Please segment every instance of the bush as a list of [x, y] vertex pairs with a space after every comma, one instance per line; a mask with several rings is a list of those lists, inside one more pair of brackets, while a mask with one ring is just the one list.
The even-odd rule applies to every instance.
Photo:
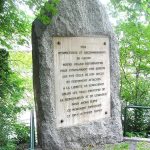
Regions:
[[14, 138], [15, 142], [17, 145], [20, 144], [29, 143], [29, 138], [30, 128], [27, 126], [23, 124], [15, 124], [15, 132], [16, 138]]
[[[22, 109], [18, 104], [23, 96], [24, 90], [24, 81], [18, 73], [13, 72], [11, 68], [9, 66], [9, 54], [6, 50], [2, 49], [0, 49], [0, 149], [3, 150], [15, 150], [15, 146], [20, 142], [18, 141], [24, 142], [22, 141], [27, 141], [27, 134], [28, 130], [24, 126], [16, 124], [17, 120], [17, 114], [21, 112]], [[16, 136], [17, 138], [17, 142], [15, 142], [13, 138]]]

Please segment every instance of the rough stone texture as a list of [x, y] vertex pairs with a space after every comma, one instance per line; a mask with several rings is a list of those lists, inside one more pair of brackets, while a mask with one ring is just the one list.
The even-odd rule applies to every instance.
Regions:
[[[38, 133], [38, 139], [42, 150], [75, 150], [86, 149], [89, 147], [93, 147], [94, 150], [99, 149], [97, 150], [103, 149], [103, 144], [108, 143], [113, 143], [122, 141], [122, 131], [120, 110], [119, 91], [119, 54], [117, 41], [113, 32], [104, 8], [100, 3], [99, 0], [62, 0], [58, 7], [59, 11], [58, 15], [53, 18], [53, 23], [48, 26], [42, 25], [38, 20], [34, 20], [32, 32], [33, 54], [33, 70], [34, 88], [36, 108], [37, 115]], [[53, 36], [98, 36], [101, 35], [108, 35], [110, 39], [110, 43], [111, 83], [111, 119], [103, 119], [96, 122], [92, 122], [87, 124], [64, 128], [57, 129], [55, 121], [56, 120], [55, 111], [55, 106], [54, 67], [54, 63], [52, 39]]]

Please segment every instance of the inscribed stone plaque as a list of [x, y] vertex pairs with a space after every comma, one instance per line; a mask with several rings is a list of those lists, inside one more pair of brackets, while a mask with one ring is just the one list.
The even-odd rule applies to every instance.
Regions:
[[57, 127], [66, 127], [84, 123], [98, 120], [102, 118], [110, 117], [110, 71], [109, 48], [109, 37], [53, 37], [54, 53], [55, 77], [56, 115]]

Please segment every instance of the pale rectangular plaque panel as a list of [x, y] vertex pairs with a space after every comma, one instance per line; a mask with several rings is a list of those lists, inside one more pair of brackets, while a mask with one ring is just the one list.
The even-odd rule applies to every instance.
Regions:
[[56, 115], [57, 127], [66, 127], [81, 124], [87, 123], [92, 121], [96, 121], [100, 119], [110, 117], [110, 70], [109, 47], [109, 37], [53, 37], [54, 55], [55, 79], [55, 85], [56, 107]]

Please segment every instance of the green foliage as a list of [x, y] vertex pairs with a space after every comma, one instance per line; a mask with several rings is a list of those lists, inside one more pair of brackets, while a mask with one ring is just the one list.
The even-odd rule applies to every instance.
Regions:
[[31, 29], [31, 25], [30, 25], [32, 21], [29, 16], [26, 15], [24, 11], [22, 11], [19, 7], [18, 1], [10, 0], [2, 0], [0, 3], [0, 46], [4, 46], [8, 48], [12, 48], [14, 44], [20, 44], [18, 45], [28, 44], [28, 39]]
[[119, 144], [114, 146], [114, 150], [128, 150], [129, 148], [129, 147], [128, 143], [123, 143], [125, 144]]
[[147, 21], [148, 23], [150, 19], [150, 1], [148, 0], [110, 0], [113, 5], [114, 5], [115, 9], [117, 9], [118, 12], [125, 12], [127, 16], [127, 18], [131, 21], [133, 20], [140, 21], [140, 19], [144, 17]]
[[[137, 105], [150, 106], [150, 100], [149, 102], [150, 94], [149, 90], [150, 88], [150, 75], [149, 77], [150, 71], [150, 26], [149, 22], [150, 16], [150, 0], [111, 0], [112, 3], [115, 9], [113, 13], [118, 20], [117, 21], [116, 32], [118, 36], [119, 41], [120, 53], [121, 80], [120, 85], [120, 94], [122, 101], [128, 105]], [[128, 132], [132, 135], [141, 136], [145, 136], [149, 127], [148, 125], [150, 121], [148, 119], [148, 115], [146, 118], [145, 114], [149, 112], [139, 109], [135, 109], [133, 110], [129, 110], [128, 123]]]
[[148, 133], [149, 133], [150, 125], [149, 126], [150, 118], [149, 120], [150, 116], [149, 112], [148, 110], [138, 109], [130, 109], [128, 110], [128, 114], [126, 128], [128, 132], [125, 134], [129, 137], [147, 137]]
[[12, 71], [9, 66], [9, 54], [6, 50], [2, 49], [0, 49], [0, 148], [2, 149], [9, 150], [9, 149], [13, 150], [15, 146], [13, 139], [13, 138], [17, 133], [16, 127], [17, 127], [16, 123], [17, 119], [17, 115], [21, 112], [22, 108], [22, 107], [18, 105], [20, 101], [20, 100], [23, 96], [24, 92], [24, 82], [25, 82], [21, 77], [20, 75]]
[[6, 145], [1, 147], [0, 148], [2, 150], [16, 150], [16, 144], [12, 143], [14, 142], [8, 141]]
[[27, 126], [23, 124], [19, 124], [17, 122], [14, 126], [15, 136], [17, 137], [13, 138], [14, 142], [18, 145], [19, 144], [29, 143], [29, 138], [30, 128]]
[[129, 150], [131, 146], [129, 145], [134, 144], [136, 149], [137, 150], [149, 150], [150, 148], [150, 144], [147, 142], [136, 142], [138, 143], [134, 142], [136, 143], [132, 142], [122, 142], [122, 143], [111, 145], [106, 145], [106, 146], [105, 150]]
[[[46, 0], [22, 0], [24, 1], [18, 0], [1, 0], [0, 3], [0, 46], [5, 47], [6, 47], [9, 49], [13, 49], [16, 45], [20, 45], [29, 46], [30, 41], [30, 37], [32, 22], [34, 19], [36, 15], [40, 21], [44, 24], [47, 25], [51, 23], [52, 19], [52, 17], [56, 15], [57, 13], [57, 6], [60, 1], [61, 0], [51, 0], [50, 2], [46, 2]], [[23, 7], [27, 8], [27, 10], [31, 10], [33, 12], [33, 16], [31, 17], [28, 13], [27, 11], [26, 12], [22, 10]], [[40, 13], [39, 15], [39, 11], [41, 9]]]
[[32, 52], [30, 51], [15, 51], [11, 52], [10, 50], [9, 54], [10, 54], [9, 64], [11, 68], [14, 68], [12, 69], [16, 72], [24, 73], [22, 72], [28, 72], [28, 73], [30, 72], [31, 74], [32, 70]]
[[33, 86], [32, 75], [32, 53], [31, 51], [27, 52], [21, 51], [23, 52], [19, 51], [21, 52], [10, 52], [10, 59], [9, 63], [11, 68], [13, 68], [14, 72], [19, 72], [17, 73], [21, 74], [22, 78], [25, 80], [24, 85], [25, 89], [24, 90], [24, 97], [27, 101], [28, 102], [28, 106], [31, 108], [32, 105], [33, 107], [33, 89], [32, 84]]
[[[11, 52], [9, 57], [8, 52], [4, 50], [0, 49], [0, 150], [16, 150], [16, 145], [21, 143], [28, 142], [28, 137], [29, 129], [26, 127], [17, 123], [17, 116], [22, 110], [26, 110], [26, 106], [21, 106], [20, 101], [23, 97], [28, 100], [29, 104], [33, 105], [33, 101], [30, 101], [33, 99], [32, 88], [32, 78], [31, 69], [32, 60], [31, 53], [27, 53], [19, 52], [15, 53]], [[0, 47], [6, 47], [12, 50], [13, 46], [20, 45], [28, 46], [30, 42], [29, 41], [31, 30], [31, 26], [33, 19], [25, 12], [21, 10], [21, 7], [30, 7], [34, 12], [34, 14], [37, 14], [39, 8], [43, 5], [46, 0], [25, 0], [23, 1], [19, 0], [1, 0], [0, 3]], [[51, 19], [50, 18], [57, 14], [57, 4], [60, 2], [57, 0], [53, 0], [49, 3], [47, 2], [44, 6], [41, 11], [42, 12], [39, 16], [45, 24], [49, 24]]]
[[117, 30], [116, 30], [118, 34], [120, 37], [119, 41], [120, 45], [120, 56], [121, 76], [121, 96], [123, 100], [130, 103], [130, 104], [137, 105], [150, 105], [149, 99], [150, 95], [149, 91], [150, 85], [149, 75], [150, 73], [150, 26], [140, 23], [129, 21], [131, 22], [124, 22], [118, 25]]
[[45, 25], [47, 25], [51, 23], [52, 21], [52, 17], [54, 16], [58, 13], [57, 6], [60, 2], [60, 0], [51, 0], [50, 2], [46, 2], [44, 6], [42, 7], [39, 16], [38, 14], [38, 19]]
[[145, 142], [138, 142], [137, 145], [137, 150], [149, 150], [150, 148], [150, 144]]
[[110, 145], [106, 145], [105, 147], [105, 150], [129, 150], [129, 143], [123, 142], [123, 143], [111, 145], [113, 144]]

